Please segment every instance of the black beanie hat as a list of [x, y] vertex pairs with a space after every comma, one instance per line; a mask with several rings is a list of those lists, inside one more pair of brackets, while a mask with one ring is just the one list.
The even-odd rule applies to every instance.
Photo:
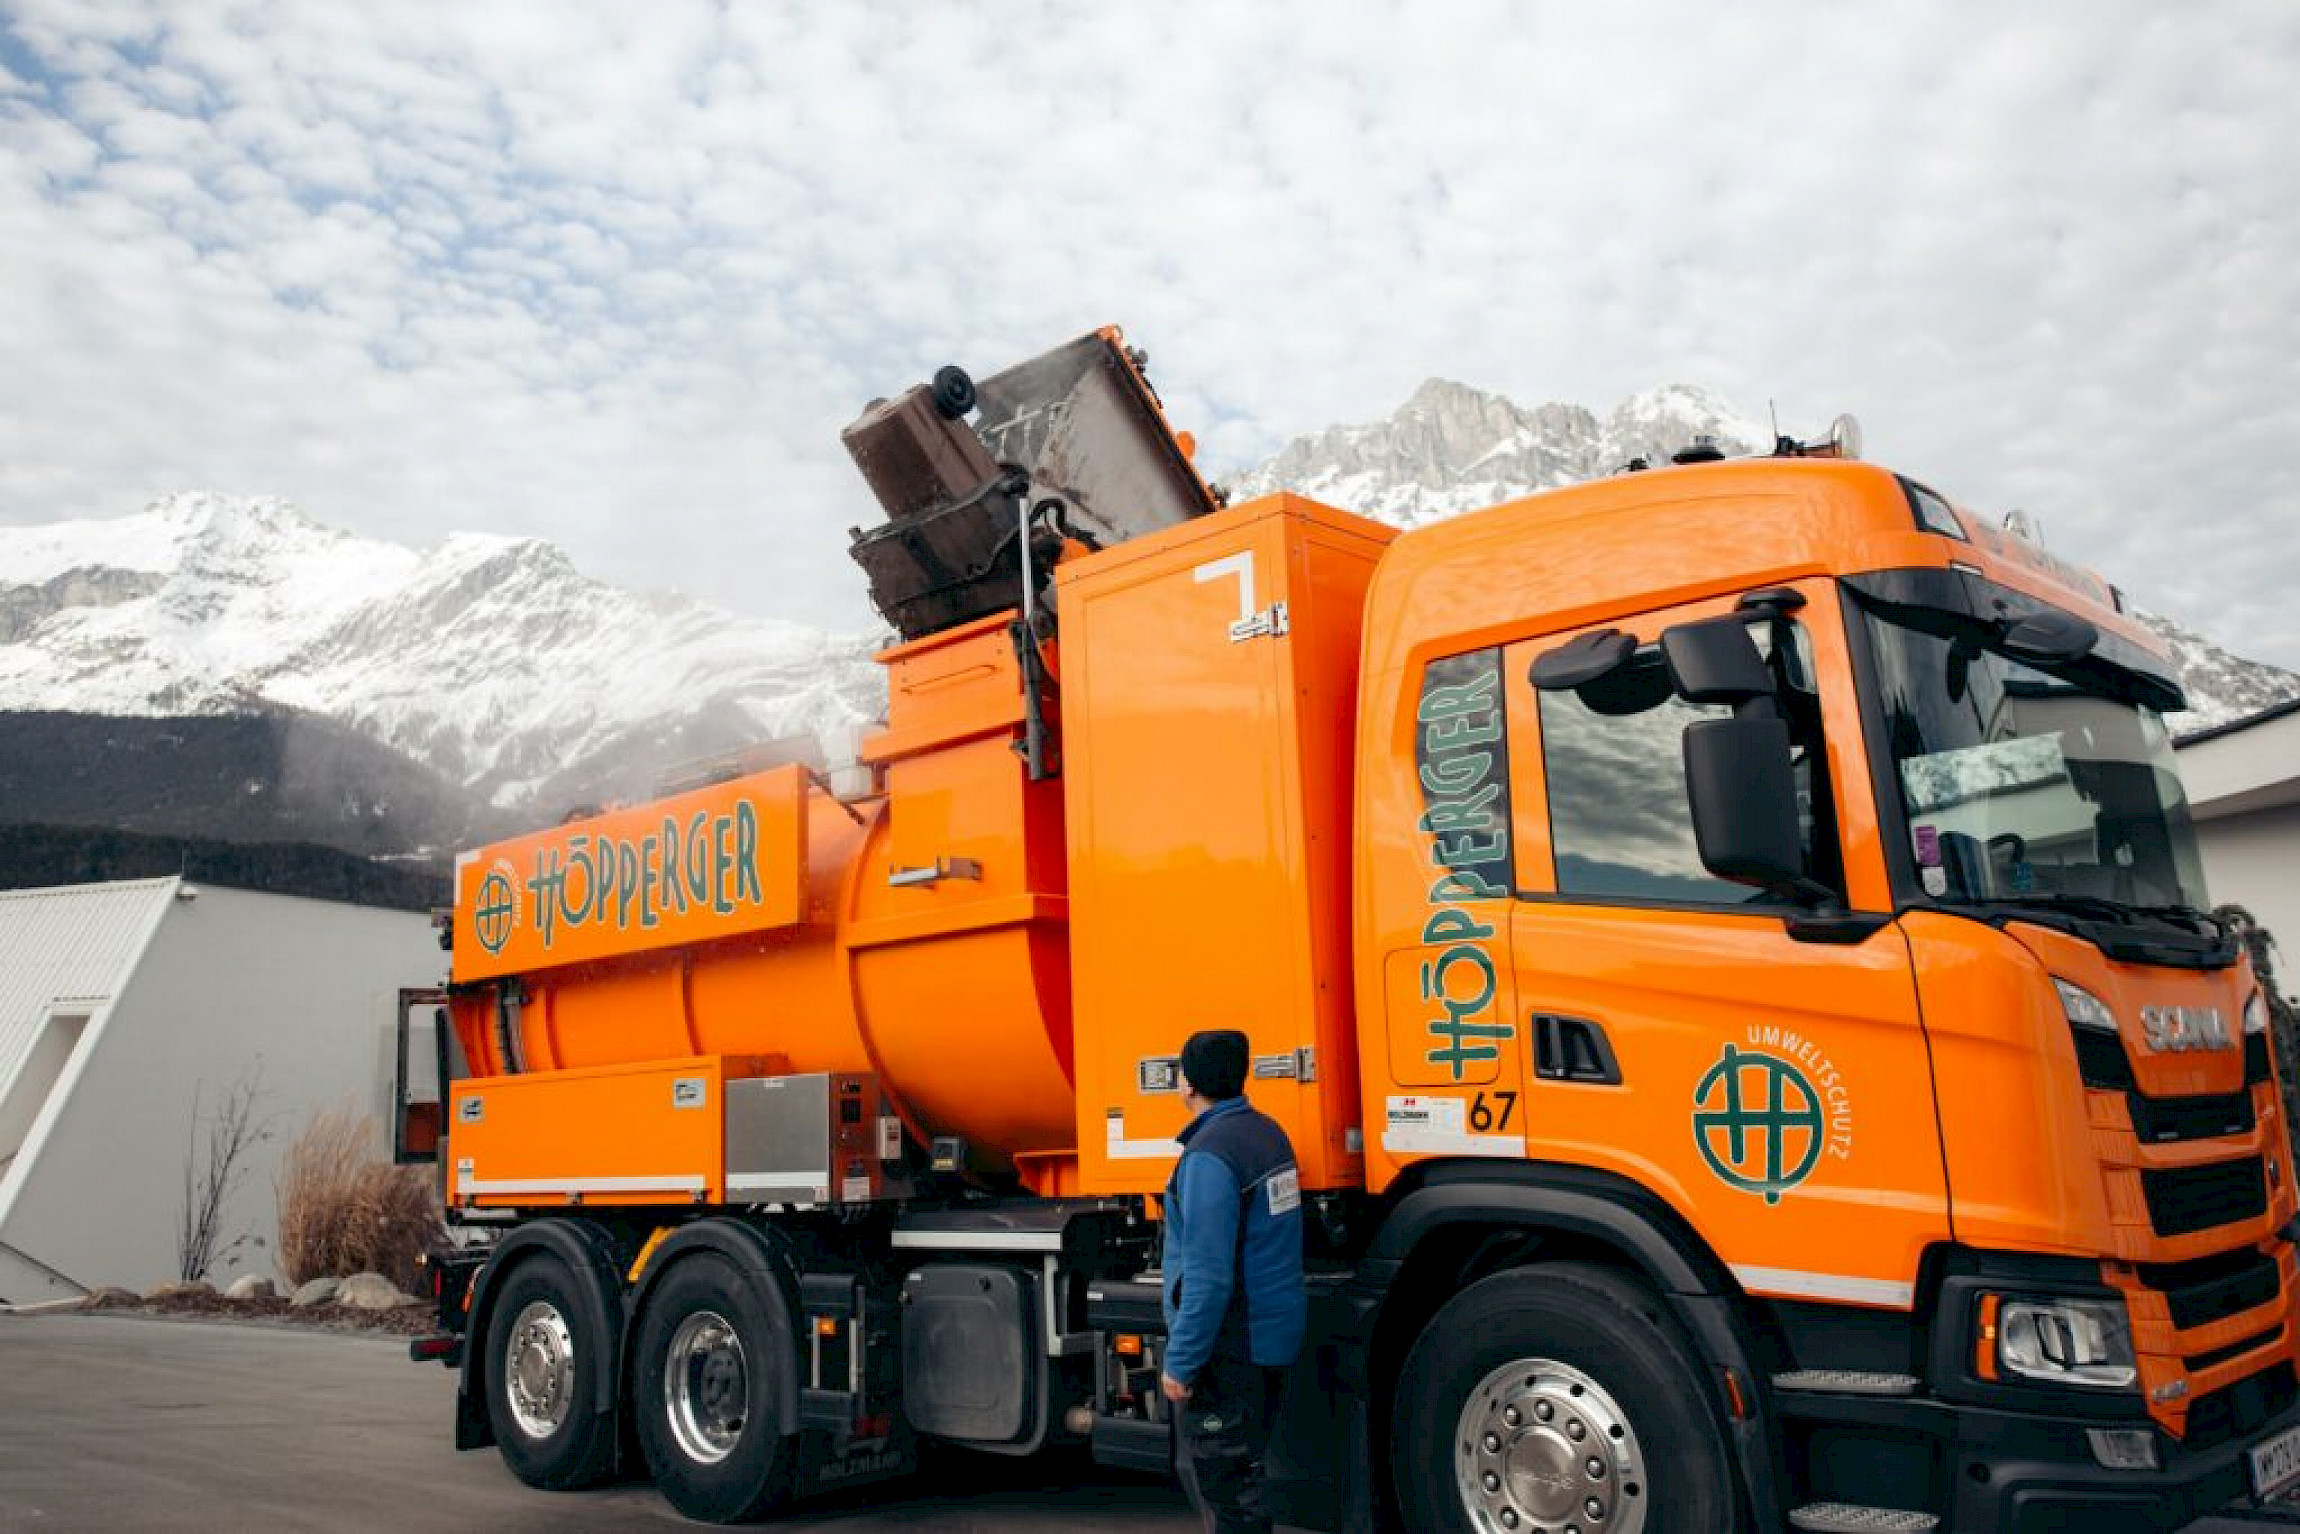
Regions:
[[1237, 1097], [1242, 1093], [1248, 1067], [1249, 1044], [1245, 1032], [1233, 1029], [1199, 1031], [1189, 1038], [1181, 1050], [1181, 1069], [1198, 1096], [1217, 1101]]

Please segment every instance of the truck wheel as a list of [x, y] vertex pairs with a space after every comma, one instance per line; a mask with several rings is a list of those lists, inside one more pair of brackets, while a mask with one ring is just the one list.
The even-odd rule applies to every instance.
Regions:
[[712, 1252], [685, 1259], [663, 1277], [640, 1318], [632, 1399], [640, 1443], [655, 1482], [674, 1507], [688, 1518], [723, 1523], [749, 1521], [776, 1507], [789, 1496], [797, 1441], [778, 1432], [774, 1414], [775, 1370], [790, 1368], [791, 1360], [777, 1358], [768, 1321], [735, 1266]]
[[594, 1410], [601, 1369], [612, 1367], [577, 1298], [577, 1283], [564, 1261], [542, 1253], [522, 1261], [506, 1279], [492, 1309], [486, 1340], [485, 1402], [501, 1456], [514, 1474], [528, 1485], [551, 1490], [573, 1489], [599, 1481], [611, 1467], [616, 1437], [614, 1415]]
[[1738, 1500], [1723, 1438], [1704, 1401], [1703, 1373], [1655, 1296], [1606, 1269], [1563, 1263], [1494, 1275], [1461, 1292], [1435, 1315], [1408, 1354], [1389, 1429], [1393, 1475], [1407, 1527], [1432, 1534], [1561, 1534], [1724, 1534], [1739, 1527]]

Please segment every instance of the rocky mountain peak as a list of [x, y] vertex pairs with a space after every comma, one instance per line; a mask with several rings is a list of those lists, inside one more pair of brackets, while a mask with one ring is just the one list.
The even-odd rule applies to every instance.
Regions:
[[1725, 401], [1697, 385], [1678, 383], [1665, 385], [1634, 395], [1617, 405], [1606, 421], [1603, 448], [1613, 459], [1610, 469], [1639, 456], [1655, 463], [1666, 463], [1672, 454], [1690, 445], [1698, 437], [1708, 436], [1729, 456], [1769, 450], [1773, 441], [1770, 431]]
[[1601, 419], [1582, 405], [1555, 401], [1530, 407], [1460, 382], [1432, 377], [1385, 420], [1333, 428], [1299, 437], [1231, 486], [1240, 497], [1289, 488], [1405, 527], [1612, 472], [1635, 456], [1661, 462], [1700, 435], [1712, 435], [1727, 452], [1755, 451], [1771, 437], [1717, 396], [1690, 384], [1670, 384], [1623, 400]]

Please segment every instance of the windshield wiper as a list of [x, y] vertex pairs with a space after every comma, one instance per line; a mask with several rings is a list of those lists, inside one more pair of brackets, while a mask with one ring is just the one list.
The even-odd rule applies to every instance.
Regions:
[[2141, 905], [2133, 908], [2139, 912], [2159, 918], [2187, 923], [2224, 940], [2229, 935], [2227, 927], [2217, 916], [2185, 904], [2174, 903], [2157, 905]]
[[2056, 892], [1979, 896], [1970, 898], [1972, 904], [2030, 906], [2064, 911], [2074, 915], [2092, 915], [2125, 924], [2132, 924], [2136, 912], [2149, 908], [2130, 906], [2099, 897]]
[[2170, 925], [2182, 925], [2197, 933], [2223, 942], [2229, 936], [2224, 926], [2208, 913], [2183, 904], [2128, 904], [2099, 897], [2059, 892], [2037, 893], [1975, 897], [1974, 904], [2027, 906], [2063, 911], [2071, 915], [2099, 917], [2125, 925], [2137, 925], [2142, 917]]

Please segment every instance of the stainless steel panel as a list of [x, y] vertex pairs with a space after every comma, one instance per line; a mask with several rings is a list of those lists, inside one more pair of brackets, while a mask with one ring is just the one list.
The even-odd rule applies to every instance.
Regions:
[[880, 1157], [881, 1096], [876, 1076], [856, 1073], [815, 1073], [802, 1075], [736, 1079], [725, 1084], [726, 1184], [730, 1201], [860, 1203], [892, 1195]]

